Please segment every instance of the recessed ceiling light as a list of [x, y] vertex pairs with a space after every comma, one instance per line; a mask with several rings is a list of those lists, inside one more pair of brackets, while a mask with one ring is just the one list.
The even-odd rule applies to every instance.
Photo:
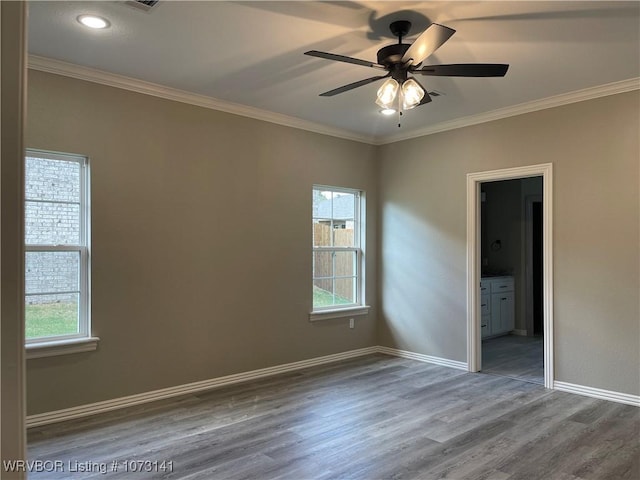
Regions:
[[77, 17], [78, 22], [87, 27], [94, 29], [104, 29], [110, 27], [110, 22], [104, 18], [94, 15], [81, 15]]
[[398, 112], [395, 109], [391, 108], [385, 108], [378, 111], [381, 113], [381, 114], [389, 116], [394, 114]]

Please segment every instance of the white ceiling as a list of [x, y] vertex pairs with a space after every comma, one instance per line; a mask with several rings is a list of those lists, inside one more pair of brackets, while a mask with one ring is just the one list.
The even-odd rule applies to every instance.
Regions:
[[[148, 13], [119, 2], [46, 1], [29, 3], [29, 54], [88, 67], [216, 99], [220, 105], [229, 102], [249, 107], [246, 111], [271, 113], [292, 123], [301, 118], [303, 124], [344, 132], [344, 136], [378, 143], [412, 136], [460, 120], [522, 105], [591, 88], [640, 78], [640, 2], [579, 1], [525, 2], [464, 1], [446, 2], [215, 2], [161, 1]], [[457, 29], [457, 33], [424, 63], [507, 63], [511, 65], [505, 78], [468, 78], [420, 77], [427, 90], [443, 93], [430, 103], [405, 113], [400, 130], [396, 118], [380, 116], [374, 101], [379, 82], [326, 99], [317, 94], [342, 85], [379, 74], [379, 70], [304, 56], [303, 52], [314, 49], [375, 61], [378, 48], [395, 42], [387, 28], [391, 20], [407, 19], [415, 24], [406, 42], [410, 42], [433, 21]], [[95, 13], [110, 19], [111, 29], [90, 32], [75, 20], [82, 13]]]

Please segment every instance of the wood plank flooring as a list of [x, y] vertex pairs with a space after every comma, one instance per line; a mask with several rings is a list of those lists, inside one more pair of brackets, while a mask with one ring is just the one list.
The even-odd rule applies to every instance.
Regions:
[[506, 335], [482, 341], [482, 372], [495, 374], [544, 385], [544, 369], [543, 336], [533, 337], [511, 335]]
[[[372, 355], [280, 375], [256, 381], [69, 422], [29, 430], [28, 451], [30, 459], [60, 461], [64, 471], [31, 473], [29, 479], [249, 479], [453, 479], [526, 480], [640, 479], [640, 408], [545, 389], [537, 384], [494, 375], [478, 374], [382, 355]], [[173, 471], [126, 472], [123, 461], [173, 461]], [[86, 472], [68, 471], [76, 467], [95, 470]], [[114, 460], [119, 463], [118, 472], [111, 471]], [[103, 462], [107, 473], [97, 471]]]

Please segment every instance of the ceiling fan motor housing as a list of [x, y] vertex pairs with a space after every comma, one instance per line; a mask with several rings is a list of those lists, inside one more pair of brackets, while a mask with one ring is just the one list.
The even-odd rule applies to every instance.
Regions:
[[394, 44], [384, 47], [377, 52], [377, 59], [378, 63], [387, 67], [391, 67], [396, 64], [399, 64], [404, 54], [412, 44]]
[[[401, 62], [401, 60], [405, 53], [412, 44], [402, 44], [402, 38], [408, 34], [411, 28], [411, 22], [404, 20], [399, 20], [391, 23], [389, 28], [394, 36], [398, 37], [398, 44], [391, 45], [384, 47], [377, 52], [377, 57], [378, 63], [386, 67], [391, 72], [395, 79], [394, 71], [399, 72], [400, 68], [397, 67]], [[400, 80], [398, 77], [396, 80]]]

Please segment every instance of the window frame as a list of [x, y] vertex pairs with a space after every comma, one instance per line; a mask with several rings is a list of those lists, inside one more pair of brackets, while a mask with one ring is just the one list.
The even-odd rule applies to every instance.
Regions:
[[[365, 224], [366, 211], [365, 192], [358, 189], [334, 186], [314, 184], [312, 188], [312, 199], [316, 190], [334, 193], [354, 194], [354, 246], [349, 247], [341, 246], [315, 246], [312, 239], [312, 265], [315, 252], [333, 252], [333, 261], [335, 261], [335, 252], [355, 252], [355, 272], [354, 276], [355, 302], [343, 305], [333, 305], [318, 307], [313, 305], [313, 294], [311, 312], [309, 316], [310, 321], [322, 320], [333, 318], [350, 317], [367, 314], [369, 308], [365, 303], [365, 284], [364, 280], [365, 268], [365, 241], [366, 237]], [[311, 280], [312, 292], [314, 283], [317, 279], [332, 279], [335, 286], [335, 280], [341, 278], [352, 278], [352, 276], [337, 276], [334, 268], [330, 277], [315, 277], [312, 270]], [[312, 203], [312, 225], [318, 219], [327, 217], [315, 217], [313, 210], [313, 200]], [[332, 228], [335, 220], [332, 210], [330, 219]], [[333, 244], [333, 227], [332, 229], [331, 242]]]
[[[96, 350], [99, 338], [91, 336], [91, 257], [90, 252], [91, 240], [90, 173], [89, 158], [83, 155], [57, 152], [35, 149], [26, 149], [24, 158], [25, 166], [28, 157], [42, 158], [48, 160], [55, 160], [78, 163], [80, 167], [79, 186], [79, 243], [70, 245], [52, 244], [26, 244], [26, 228], [25, 226], [24, 251], [26, 269], [26, 255], [30, 252], [79, 252], [78, 304], [78, 333], [71, 334], [25, 338], [25, 346], [27, 350], [27, 358], [33, 358], [85, 351]], [[25, 193], [24, 202], [25, 212], [27, 202], [39, 200], [27, 198]], [[77, 293], [73, 292], [51, 292], [49, 294], [72, 293]], [[25, 304], [28, 296], [25, 291], [24, 300]], [[69, 203], [62, 201], [55, 201], [60, 204]], [[49, 292], [38, 292], [39, 296]], [[27, 180], [25, 167], [25, 185]]]

